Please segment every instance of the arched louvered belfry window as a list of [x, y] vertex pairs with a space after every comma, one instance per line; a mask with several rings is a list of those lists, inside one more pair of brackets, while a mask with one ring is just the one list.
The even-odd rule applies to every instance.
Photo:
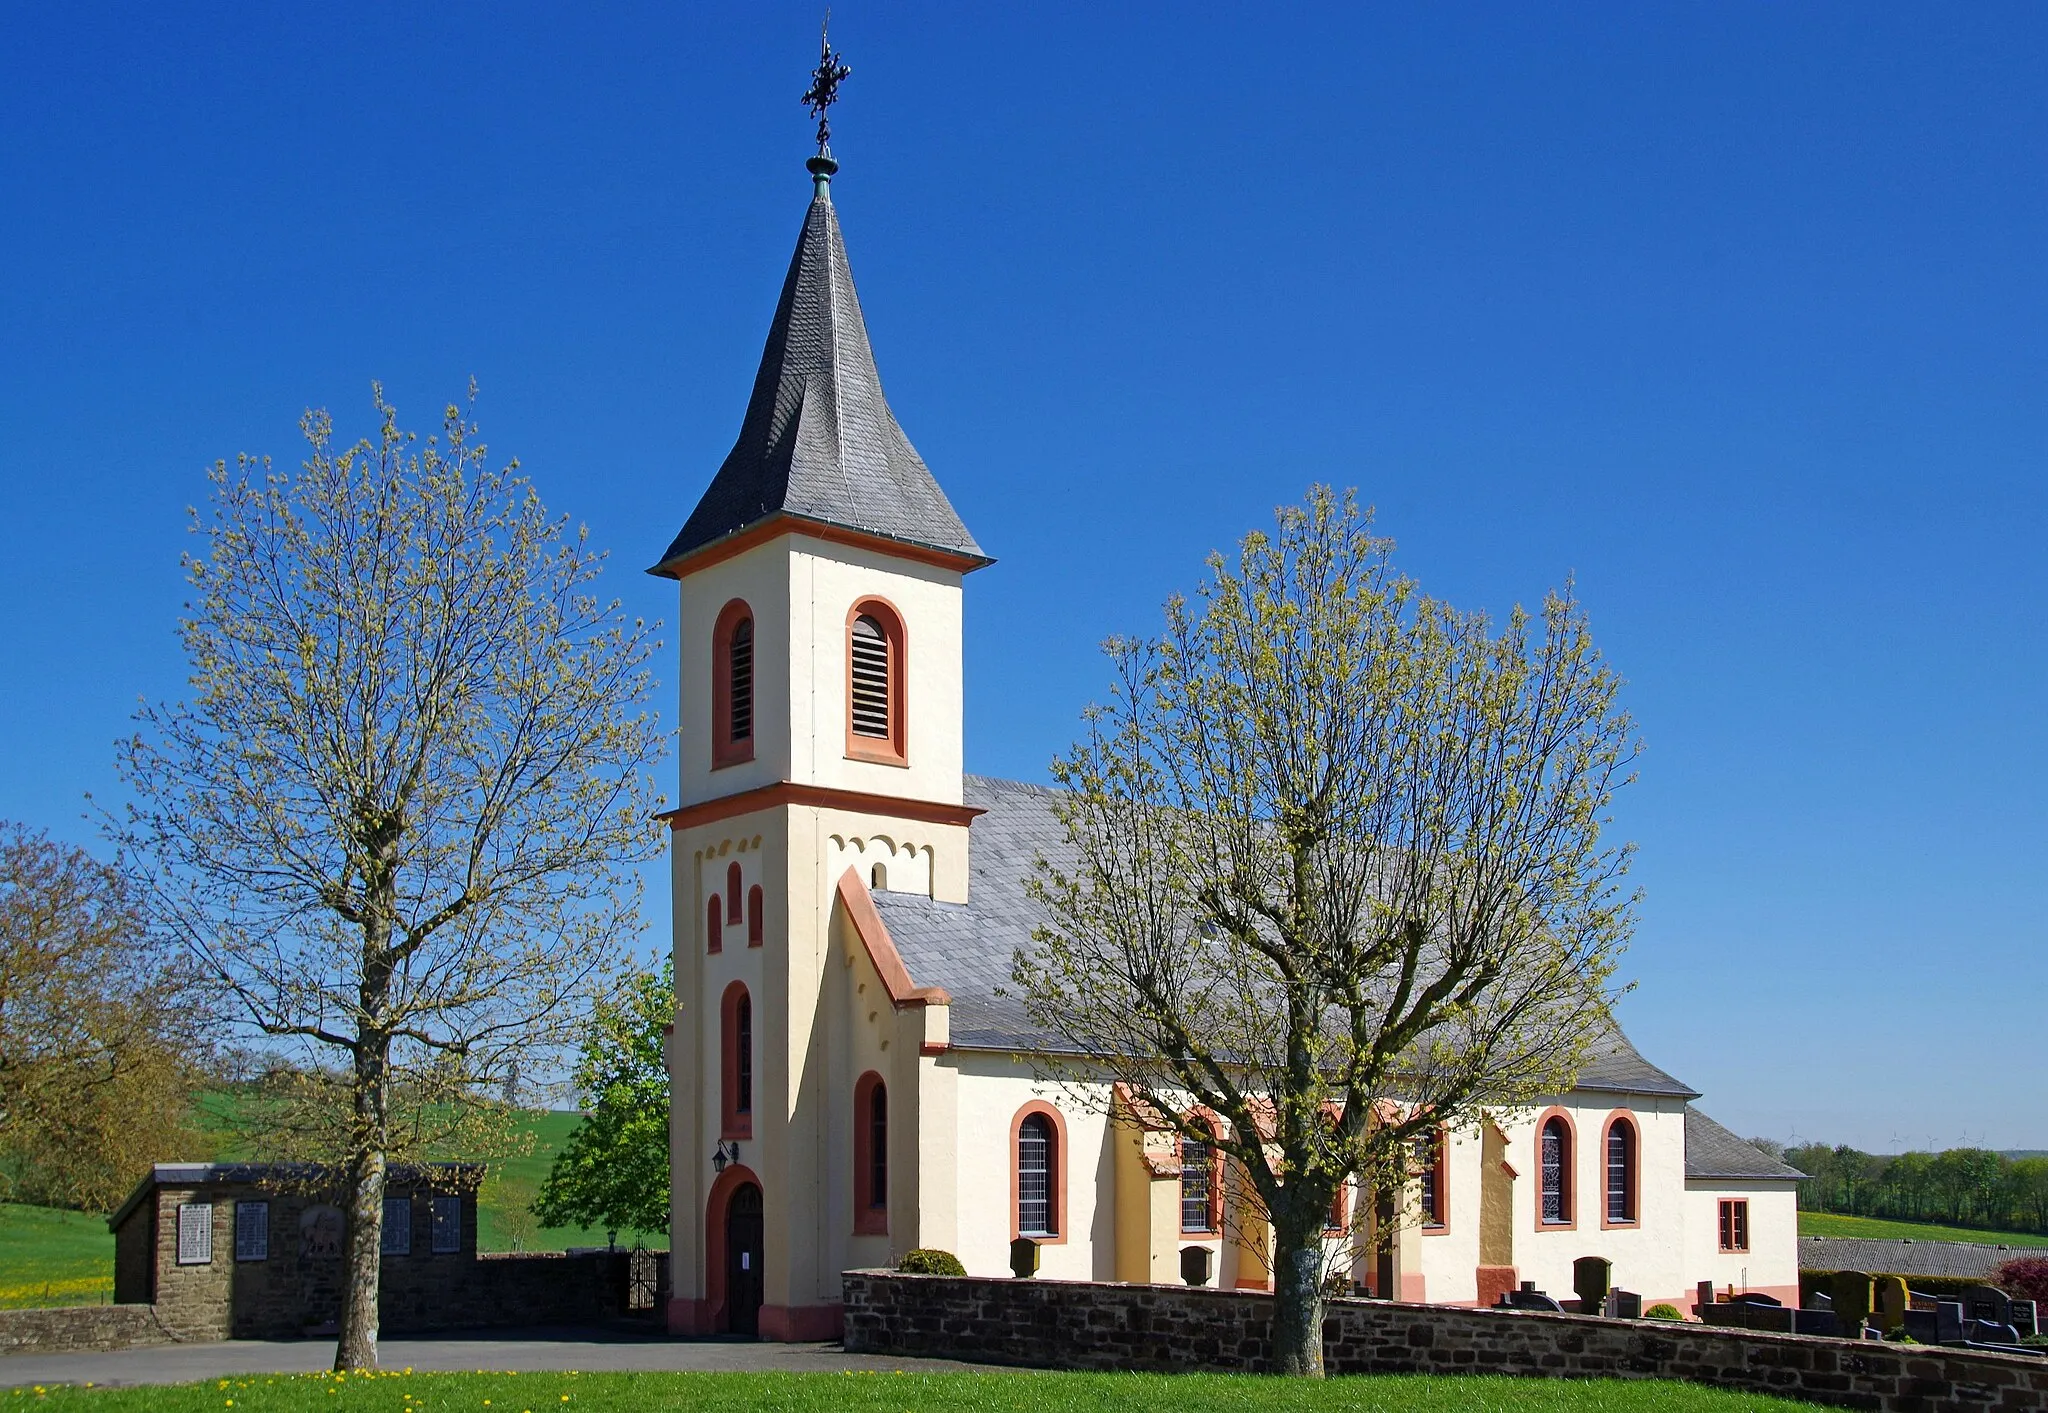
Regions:
[[1631, 1225], [1637, 1221], [1637, 1131], [1630, 1119], [1617, 1115], [1608, 1124], [1604, 1155], [1605, 1199], [1604, 1224], [1609, 1225]]
[[902, 618], [885, 600], [867, 599], [856, 604], [848, 619], [848, 704], [847, 755], [852, 758], [899, 765], [906, 764], [905, 679], [905, 648]]
[[717, 618], [712, 635], [712, 709], [711, 713], [712, 761], [713, 769], [753, 760], [755, 681], [755, 624], [749, 606], [742, 600], [728, 601]]

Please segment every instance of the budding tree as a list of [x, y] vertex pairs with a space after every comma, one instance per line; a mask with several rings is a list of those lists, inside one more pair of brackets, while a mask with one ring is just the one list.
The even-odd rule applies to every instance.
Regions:
[[1054, 1074], [1123, 1080], [1147, 1118], [1219, 1147], [1273, 1236], [1276, 1362], [1287, 1372], [1321, 1374], [1326, 1221], [1339, 1188], [1353, 1178], [1384, 1192], [1408, 1180], [1417, 1137], [1566, 1088], [1608, 1022], [1609, 980], [1631, 925], [1633, 898], [1620, 889], [1629, 851], [1602, 841], [1603, 815], [1635, 752], [1630, 721], [1616, 706], [1619, 680], [1594, 650], [1583, 611], [1567, 591], [1496, 626], [1425, 596], [1397, 571], [1353, 501], [1317, 487], [1304, 506], [1280, 510], [1276, 535], [1248, 535], [1234, 563], [1215, 554], [1196, 600], [1171, 599], [1161, 640], [1110, 642], [1116, 682], [1109, 704], [1090, 709], [1085, 736], [1055, 765], [1070, 848], [1035, 881], [1049, 918], [1014, 966], [1014, 985], [1038, 1021], [1083, 1062], [1042, 1062]]
[[591, 988], [638, 926], [636, 864], [660, 846], [649, 817], [661, 737], [643, 706], [650, 630], [593, 592], [604, 556], [544, 508], [514, 461], [494, 468], [463, 409], [450, 405], [438, 436], [407, 433], [376, 388], [379, 434], [340, 448], [324, 410], [301, 420], [309, 452], [295, 474], [247, 457], [212, 467], [210, 505], [193, 517], [202, 548], [184, 558], [193, 597], [180, 628], [190, 668], [189, 700], [144, 706], [120, 760], [133, 800], [113, 831], [150, 865], [154, 907], [231, 998], [239, 1021], [303, 1055], [284, 1098], [254, 1105], [290, 1156], [328, 1156], [339, 1171], [348, 1231], [337, 1368], [375, 1367], [383, 1186], [393, 1155], [446, 1152], [449, 1127], [490, 1106], [515, 1064], [571, 1038]]

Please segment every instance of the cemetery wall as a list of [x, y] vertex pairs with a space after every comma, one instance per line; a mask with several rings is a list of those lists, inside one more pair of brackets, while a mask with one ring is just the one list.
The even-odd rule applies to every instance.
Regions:
[[[1936, 1348], [1778, 1335], [1707, 1326], [1612, 1320], [1538, 1312], [1478, 1310], [1354, 1300], [1331, 1301], [1325, 1330], [1327, 1366], [1332, 1373], [1487, 1373], [1541, 1377], [1666, 1378], [1888, 1413], [1987, 1413], [2048, 1407], [2048, 1360]], [[1256, 1293], [1164, 1286], [923, 1276], [860, 1270], [843, 1276], [845, 1348], [861, 1353], [953, 1357], [1036, 1366], [1110, 1370], [1263, 1370], [1271, 1364], [1271, 1297]]]
[[158, 1323], [153, 1308], [142, 1304], [51, 1308], [0, 1309], [0, 1354], [100, 1351], [171, 1342], [174, 1337]]

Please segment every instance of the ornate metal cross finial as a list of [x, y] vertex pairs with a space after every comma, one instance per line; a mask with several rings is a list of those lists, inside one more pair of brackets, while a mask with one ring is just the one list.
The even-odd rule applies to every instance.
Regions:
[[817, 141], [821, 153], [828, 151], [830, 132], [828, 108], [839, 99], [838, 86], [850, 76], [851, 69], [841, 62], [841, 56], [832, 50], [829, 41], [829, 9], [821, 28], [821, 56], [819, 65], [812, 75], [811, 86], [802, 97], [811, 115], [818, 120]]

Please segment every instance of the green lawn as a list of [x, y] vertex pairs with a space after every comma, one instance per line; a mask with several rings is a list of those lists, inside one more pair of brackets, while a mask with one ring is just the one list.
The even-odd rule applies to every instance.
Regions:
[[111, 1299], [114, 1243], [104, 1219], [95, 1215], [13, 1203], [0, 1203], [0, 1308], [101, 1303]]
[[[566, 1111], [535, 1111], [527, 1116], [526, 1128], [532, 1139], [528, 1153], [491, 1162], [486, 1182], [479, 1199], [479, 1249], [486, 1252], [525, 1251], [558, 1251], [577, 1246], [603, 1246], [607, 1237], [602, 1229], [574, 1228], [541, 1229], [528, 1209], [558, 1152], [580, 1120], [578, 1115]], [[648, 1247], [667, 1248], [667, 1232], [644, 1234], [643, 1238]], [[631, 1245], [635, 1235], [620, 1232], [620, 1244]]]
[[2048, 1235], [1958, 1228], [1837, 1214], [1801, 1211], [1797, 1222], [1800, 1236], [1956, 1242], [2048, 1248]]
[[409, 1374], [395, 1371], [374, 1376], [253, 1377], [158, 1388], [15, 1390], [17, 1404], [78, 1406], [99, 1413], [328, 1413], [600, 1413], [674, 1409], [702, 1413], [900, 1413], [921, 1408], [971, 1409], [976, 1413], [1220, 1413], [1795, 1413], [1810, 1405], [1671, 1382], [1527, 1380], [1487, 1377], [1372, 1376], [1313, 1382], [1251, 1376], [1016, 1373], [917, 1374], [657, 1373], [574, 1374]]

